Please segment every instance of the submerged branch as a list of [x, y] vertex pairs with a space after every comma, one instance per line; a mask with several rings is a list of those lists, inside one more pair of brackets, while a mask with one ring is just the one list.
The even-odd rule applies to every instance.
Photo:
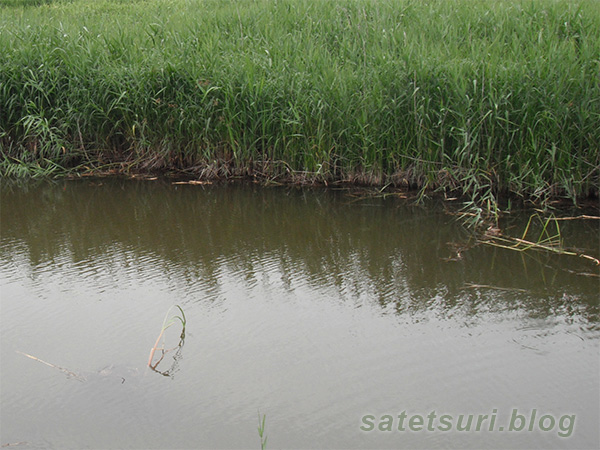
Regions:
[[[561, 255], [574, 256], [588, 260], [598, 266], [600, 266], [600, 260], [597, 258], [576, 250], [565, 248], [562, 243], [562, 238], [561, 231], [556, 221], [556, 234], [550, 234], [548, 228], [551, 221], [566, 220], [573, 220], [581, 218], [598, 220], [599, 217], [583, 215], [575, 217], [558, 218], [552, 217], [542, 220], [537, 214], [530, 217], [521, 237], [506, 236], [498, 229], [494, 227], [493, 232], [485, 232], [482, 238], [478, 239], [480, 243], [515, 251], [522, 252], [532, 249]], [[542, 230], [537, 240], [533, 241], [526, 238], [530, 230], [534, 217], [536, 217], [541, 220]]]
[[80, 381], [86, 381], [85, 377], [82, 376], [74, 372], [67, 369], [51, 363], [45, 361], [41, 359], [26, 353], [17, 350], [16, 352], [25, 356], [48, 366], [59, 370], [71, 377], [72, 377]]
[[558, 221], [577, 220], [581, 219], [594, 220], [600, 220], [600, 216], [580, 215], [578, 216], [571, 217], [551, 218], [550, 220]]
[[506, 291], [528, 292], [527, 290], [518, 288], [508, 288], [496, 286], [481, 284], [466, 283], [463, 289], [469, 289], [467, 288], [477, 289], [481, 289], [481, 288], [497, 290]]

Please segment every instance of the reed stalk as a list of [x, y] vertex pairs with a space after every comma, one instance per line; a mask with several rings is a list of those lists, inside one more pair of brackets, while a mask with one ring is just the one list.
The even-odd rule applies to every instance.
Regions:
[[[171, 311], [173, 307], [169, 308], [165, 317], [158, 337], [154, 345], [151, 349], [147, 365], [152, 369], [155, 370], [158, 365], [162, 360], [167, 352], [181, 347], [185, 338], [186, 320], [185, 315], [182, 309], [179, 305], [174, 305], [175, 308], [179, 309], [181, 315], [170, 315]], [[161, 357], [153, 364], [154, 355], [159, 346], [160, 342], [164, 335], [165, 331], [177, 322], [181, 323], [182, 327], [179, 345], [171, 349], [165, 349], [164, 340], [161, 349]]]
[[484, 215], [498, 215], [498, 196], [510, 193], [542, 202], [557, 196], [572, 198], [598, 194], [600, 182], [600, 69], [600, 2], [581, 0], [435, 0], [426, 2], [406, 0], [343, 0], [335, 2], [304, 0], [238, 2], [231, 0], [158, 0], [125, 2], [116, 0], [3, 0], [0, 11], [0, 137], [0, 174], [7, 176], [56, 176], [69, 170], [95, 172], [108, 165], [123, 171], [182, 171], [200, 177], [249, 177], [274, 182], [349, 182], [419, 188], [424, 195], [436, 189], [461, 194]]

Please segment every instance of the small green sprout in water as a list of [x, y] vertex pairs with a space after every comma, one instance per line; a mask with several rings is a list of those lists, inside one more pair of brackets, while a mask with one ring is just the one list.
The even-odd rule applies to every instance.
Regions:
[[258, 415], [258, 431], [261, 441], [261, 450], [265, 450], [266, 448], [267, 441], [267, 437], [265, 434], [265, 423], [266, 415], [262, 414], [262, 421], [261, 419], [260, 412]]

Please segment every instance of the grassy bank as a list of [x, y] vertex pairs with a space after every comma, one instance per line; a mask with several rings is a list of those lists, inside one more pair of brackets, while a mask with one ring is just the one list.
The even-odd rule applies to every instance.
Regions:
[[600, 2], [593, 0], [422, 0], [342, 1], [294, 0], [269, 1], [163, 0], [134, 1], [104, 0], [0, 0], [0, 112], [1, 171], [4, 175], [64, 173], [64, 169], [89, 170], [183, 170], [206, 177], [247, 175], [270, 179], [290, 178], [331, 182], [339, 180], [459, 190], [478, 202], [495, 199], [502, 192], [536, 197], [596, 195], [600, 181]]

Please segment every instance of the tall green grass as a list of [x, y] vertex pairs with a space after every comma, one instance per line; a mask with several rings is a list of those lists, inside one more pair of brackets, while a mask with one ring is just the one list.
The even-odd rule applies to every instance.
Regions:
[[122, 170], [185, 170], [206, 176], [254, 175], [264, 177], [297, 177], [328, 182], [337, 180], [451, 189], [470, 194], [474, 202], [494, 201], [501, 192], [547, 198], [554, 195], [581, 196], [597, 194], [600, 176], [600, 2], [593, 0], [362, 0], [346, 1], [292, 0], [239, 2], [226, 0], [70, 1], [0, 0], [0, 29], [0, 139], [3, 174], [20, 172], [10, 166], [46, 168], [57, 166], [85, 170], [117, 162]]

